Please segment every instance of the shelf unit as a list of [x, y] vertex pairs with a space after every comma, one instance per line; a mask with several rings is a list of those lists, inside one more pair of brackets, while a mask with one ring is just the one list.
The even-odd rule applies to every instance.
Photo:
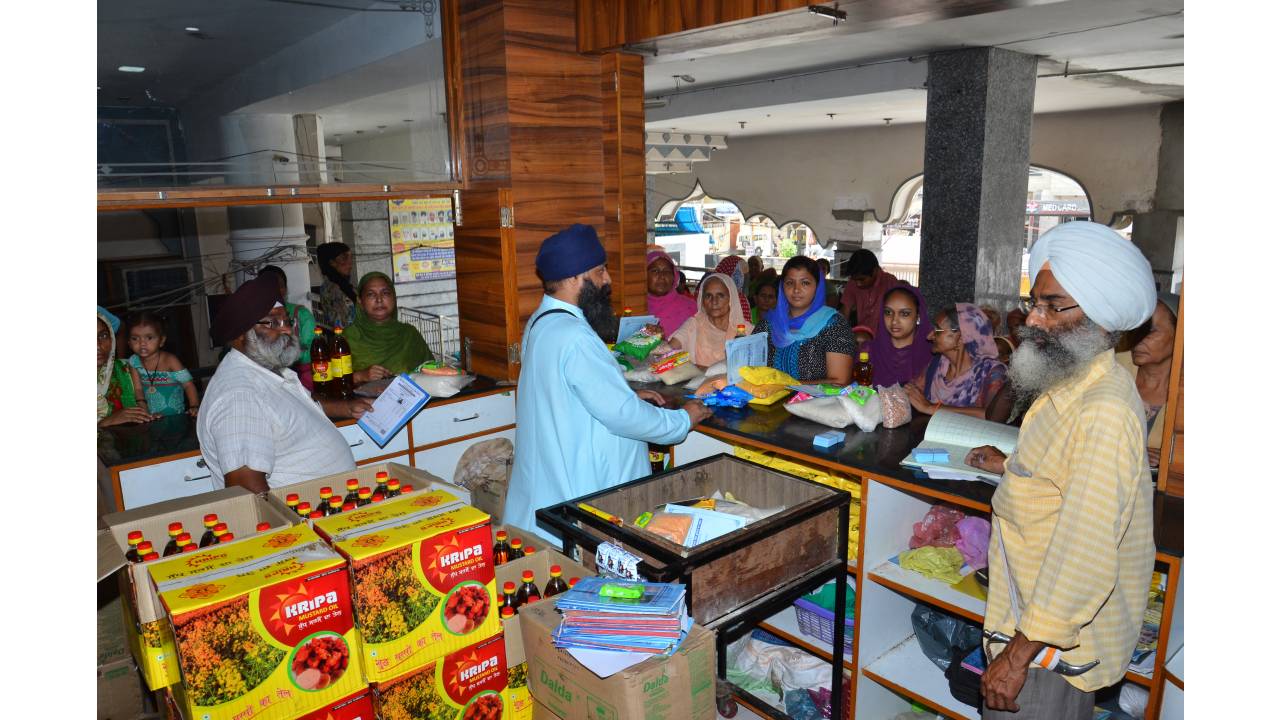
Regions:
[[[759, 627], [816, 656], [829, 661], [832, 657], [833, 649], [831, 644], [820, 639], [804, 634], [800, 629], [795, 610], [793, 606], [780, 611], [761, 623]], [[851, 653], [844, 653], [842, 660], [845, 669], [851, 672], [856, 671]], [[853, 578], [846, 578], [849, 585], [857, 588]], [[853, 626], [848, 630], [852, 632]]]
[[[911, 635], [864, 667], [863, 675], [896, 694], [904, 695], [950, 718], [969, 720], [977, 720], [980, 714], [977, 710], [954, 699], [950, 694], [948, 683], [941, 670], [926, 657], [918, 646], [915, 636]], [[876, 702], [876, 691], [867, 691], [867, 705]]]

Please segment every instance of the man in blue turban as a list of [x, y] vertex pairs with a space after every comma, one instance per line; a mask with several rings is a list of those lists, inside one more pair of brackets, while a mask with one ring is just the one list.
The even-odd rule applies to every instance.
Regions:
[[546, 294], [526, 325], [522, 341], [520, 389], [517, 395], [515, 457], [503, 521], [553, 539], [535, 525], [534, 511], [649, 474], [647, 443], [668, 444], [682, 443], [691, 427], [711, 414], [699, 401], [689, 401], [680, 410], [662, 409], [649, 403], [663, 401], [654, 391], [633, 391], [624, 380], [621, 369], [602, 339], [616, 327], [610, 305], [611, 279], [605, 265], [605, 252], [592, 227], [578, 223], [543, 240], [535, 261]]

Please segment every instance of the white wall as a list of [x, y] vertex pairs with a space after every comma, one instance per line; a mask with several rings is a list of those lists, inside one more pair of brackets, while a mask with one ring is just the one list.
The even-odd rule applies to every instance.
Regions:
[[[711, 161], [696, 163], [694, 174], [655, 175], [646, 202], [650, 219], [667, 200], [685, 197], [698, 180], [709, 195], [737, 203], [745, 215], [764, 213], [780, 225], [796, 219], [811, 226], [822, 243], [841, 238], [861, 240], [861, 223], [834, 220], [832, 208], [873, 210], [878, 221], [887, 220], [895, 191], [901, 183], [923, 171], [924, 124], [855, 128], [796, 134], [728, 138], [728, 149], [714, 152]], [[1160, 104], [1134, 107], [1035, 116], [1032, 130], [1031, 163], [1076, 177], [1089, 193], [1095, 219], [1106, 223], [1116, 211], [1146, 212], [1153, 208], [1161, 137]]]

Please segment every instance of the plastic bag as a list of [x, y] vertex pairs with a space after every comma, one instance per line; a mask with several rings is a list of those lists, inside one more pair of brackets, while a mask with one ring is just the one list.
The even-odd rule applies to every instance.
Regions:
[[650, 370], [647, 366], [643, 366], [637, 369], [627, 370], [623, 372], [624, 379], [631, 382], [644, 383], [652, 383], [659, 382], [660, 378], [659, 375]]
[[954, 547], [961, 553], [968, 565], [976, 570], [987, 568], [987, 554], [991, 531], [991, 524], [986, 519], [974, 516], [967, 516], [956, 523], [957, 532], [959, 536]]
[[726, 665], [755, 679], [767, 681], [781, 695], [793, 690], [800, 690], [831, 683], [831, 663], [796, 647], [774, 645], [747, 635], [726, 647]]
[[741, 408], [746, 406], [753, 396], [737, 387], [730, 385], [709, 395], [701, 395], [695, 396], [709, 407], [726, 407]]
[[475, 376], [466, 374], [459, 370], [451, 369], [457, 371], [452, 374], [426, 374], [417, 370], [409, 377], [420, 387], [435, 398], [445, 398], [455, 395], [468, 385], [475, 380]]
[[916, 639], [927, 658], [945, 672], [950, 667], [953, 657], [953, 650], [960, 651], [961, 658], [982, 643], [982, 629], [979, 625], [939, 612], [928, 606], [917, 604], [911, 615], [911, 619]]
[[646, 326], [629, 337], [613, 346], [615, 352], [640, 360], [645, 358], [664, 340], [661, 331], [654, 332], [651, 326]]
[[702, 374], [694, 364], [690, 363], [686, 363], [657, 374], [657, 378], [666, 385], [673, 385], [701, 377]]
[[883, 420], [882, 421], [884, 427], [890, 429], [902, 426], [910, 422], [912, 415], [912, 408], [904, 387], [898, 383], [890, 386], [879, 388]]
[[841, 429], [853, 423], [864, 432], [873, 432], [880, 421], [880, 404], [877, 394], [871, 396], [864, 405], [847, 395], [819, 397], [801, 402], [789, 403], [785, 405], [786, 410], [795, 415], [829, 427]]
[[665, 538], [678, 545], [683, 546], [693, 521], [693, 515], [662, 512], [654, 512], [652, 516], [643, 529]]
[[959, 537], [956, 524], [965, 518], [965, 514], [957, 509], [939, 504], [931, 507], [921, 522], [913, 523], [913, 533], [909, 543], [909, 548], [914, 549], [926, 546], [943, 547], [954, 547]]

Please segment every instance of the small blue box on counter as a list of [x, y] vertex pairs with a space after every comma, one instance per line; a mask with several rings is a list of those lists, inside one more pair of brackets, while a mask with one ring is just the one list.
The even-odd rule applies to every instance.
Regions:
[[919, 463], [950, 463], [948, 450], [936, 448], [917, 448], [912, 451], [913, 460]]
[[846, 433], [835, 430], [831, 430], [819, 434], [814, 437], [813, 442], [815, 446], [824, 448], [833, 446], [842, 443], [846, 438]]

